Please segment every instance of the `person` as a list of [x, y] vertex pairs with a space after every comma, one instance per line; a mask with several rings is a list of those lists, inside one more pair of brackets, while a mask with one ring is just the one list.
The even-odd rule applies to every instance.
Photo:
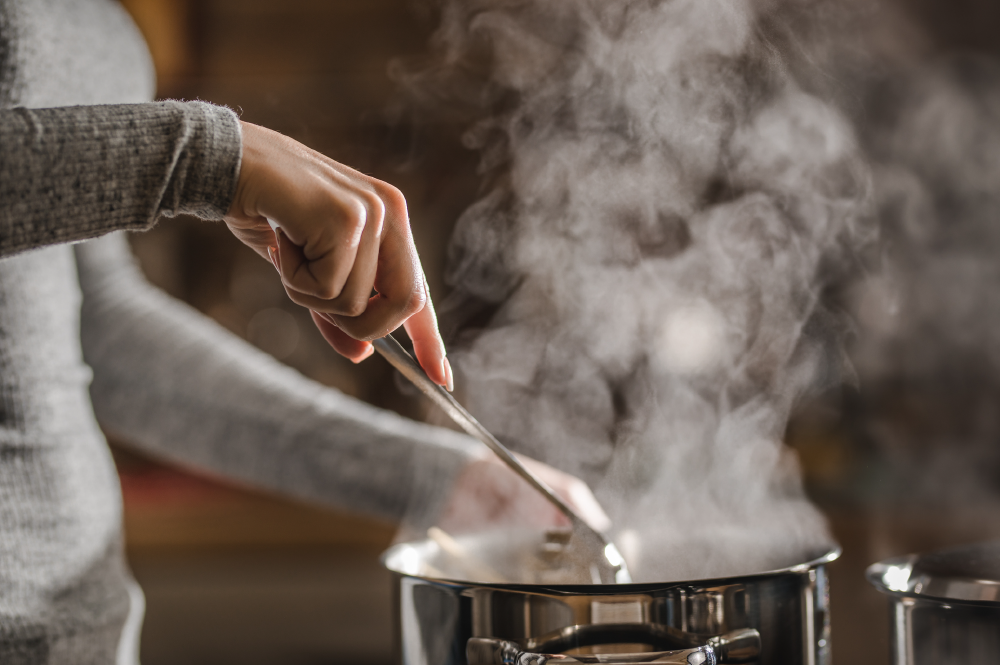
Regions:
[[[337, 351], [358, 362], [372, 353], [370, 340], [404, 325], [427, 374], [449, 388], [453, 380], [409, 227], [404, 197], [398, 191], [266, 129], [242, 122], [229, 110], [202, 102], [152, 101], [153, 79], [147, 49], [127, 14], [115, 0], [3, 0], [0, 11], [0, 663], [135, 664], [143, 601], [122, 554], [120, 486], [100, 427], [154, 455], [315, 502], [400, 521], [415, 504], [443, 525], [482, 520], [500, 523], [530, 515], [538, 525], [557, 523], [558, 515], [533, 493], [512, 492], [517, 481], [464, 436], [383, 412], [302, 377], [148, 284], [131, 258], [122, 231], [149, 229], [159, 218], [185, 214], [225, 222], [236, 237], [274, 263], [290, 299], [314, 311], [318, 326]], [[581, 482], [532, 461], [537, 471], [574, 503], [601, 515]]]

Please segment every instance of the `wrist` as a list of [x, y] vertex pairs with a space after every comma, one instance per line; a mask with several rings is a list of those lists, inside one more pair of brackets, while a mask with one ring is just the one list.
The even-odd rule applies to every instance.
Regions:
[[181, 112], [185, 141], [173, 177], [161, 203], [162, 213], [167, 215], [188, 214], [209, 220], [224, 219], [236, 194], [242, 163], [242, 133], [239, 119], [231, 109], [203, 102], [162, 102]]
[[255, 176], [256, 164], [259, 160], [260, 144], [258, 133], [259, 127], [250, 123], [239, 121], [241, 140], [241, 148], [237, 179], [227, 211], [226, 216], [227, 221], [252, 219], [259, 216], [249, 194], [253, 188], [251, 184]]

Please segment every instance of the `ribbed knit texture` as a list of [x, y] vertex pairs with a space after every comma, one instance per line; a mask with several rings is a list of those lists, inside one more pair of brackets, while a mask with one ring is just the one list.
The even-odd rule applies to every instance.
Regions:
[[240, 147], [239, 124], [230, 110], [202, 103], [163, 102], [147, 104], [37, 109], [15, 108], [0, 112], [0, 255], [8, 255], [47, 244], [88, 239], [118, 229], [146, 230], [161, 215], [193, 214], [210, 220], [224, 217], [237, 183]]
[[[127, 570], [122, 551], [121, 496], [112, 460], [94, 414], [105, 428], [156, 455], [327, 505], [397, 520], [418, 504], [431, 515], [440, 507], [456, 474], [479, 449], [461, 435], [419, 424], [373, 408], [305, 379], [147, 284], [130, 257], [121, 229], [147, 229], [157, 217], [185, 212], [216, 219], [227, 209], [238, 177], [240, 142], [238, 120], [226, 109], [190, 102], [141, 103], [152, 93], [151, 66], [141, 38], [116, 0], [0, 0], [0, 256], [0, 370], [0, 665], [135, 665], [142, 598]], [[67, 242], [103, 236], [71, 247]]]
[[312, 381], [222, 329], [211, 320], [148, 284], [131, 258], [124, 237], [117, 234], [75, 247], [83, 295], [82, 334], [84, 358], [95, 370], [90, 392], [99, 422], [118, 437], [132, 442], [161, 457], [314, 502], [344, 508], [395, 521], [407, 517], [419, 523], [421, 510], [430, 520], [440, 507], [450, 483], [462, 464], [482, 448], [461, 434], [418, 423], [374, 407]]

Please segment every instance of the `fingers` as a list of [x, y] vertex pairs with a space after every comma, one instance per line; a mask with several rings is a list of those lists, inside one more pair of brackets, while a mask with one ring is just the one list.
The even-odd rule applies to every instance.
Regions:
[[365, 231], [358, 249], [354, 266], [339, 296], [329, 302], [328, 308], [321, 309], [323, 312], [351, 317], [359, 316], [366, 311], [374, 290], [379, 265], [380, 245], [380, 236], [375, 225], [368, 225]]
[[269, 257], [266, 251], [268, 247], [277, 247], [277, 243], [275, 233], [267, 223], [266, 218], [259, 218], [254, 224], [236, 228], [230, 228], [236, 238], [248, 246], [264, 258], [268, 259]]
[[[273, 262], [292, 301], [322, 315], [327, 325], [316, 324], [334, 348], [355, 360], [371, 346], [348, 343], [345, 336], [364, 342], [384, 336], [417, 314], [407, 329], [414, 341], [416, 357], [432, 379], [444, 386], [453, 383], [440, 336], [410, 229], [405, 197], [396, 188], [349, 168], [270, 130], [243, 122], [243, 154], [237, 191], [224, 220], [237, 237]], [[272, 234], [266, 220], [274, 220], [279, 229]]]
[[[406, 225], [397, 224], [380, 240], [373, 231], [364, 232], [352, 270], [342, 291], [336, 298], [322, 299], [301, 293], [288, 283], [304, 270], [301, 247], [297, 247], [280, 228], [277, 233], [279, 244], [276, 264], [289, 297], [296, 303], [315, 311], [330, 315], [338, 327], [356, 339], [371, 340], [388, 334], [425, 307], [428, 297], [422, 271]], [[433, 347], [433, 374], [444, 380], [440, 367], [444, 352], [436, 327], [433, 308], [424, 315], [425, 324], [417, 329], [422, 333], [420, 354], [426, 357]]]
[[[354, 339], [338, 328], [329, 315], [310, 310], [310, 315], [321, 334], [336, 352], [357, 364], [371, 356], [374, 352], [374, 348], [370, 342], [363, 341]], [[280, 258], [276, 248], [268, 247], [266, 253], [280, 275], [281, 269]]]
[[374, 286], [379, 265], [380, 240], [377, 225], [367, 225], [353, 256], [353, 265], [349, 266], [346, 279], [340, 286], [336, 297], [323, 298], [301, 291], [302, 287], [314, 283], [317, 278], [316, 263], [310, 263], [305, 257], [304, 248], [297, 246], [280, 228], [277, 233], [278, 245], [279, 273], [290, 299], [300, 305], [322, 313], [355, 317], [365, 312]]
[[[287, 287], [302, 296], [323, 301], [338, 301], [354, 276], [355, 289], [366, 287], [362, 303], [367, 300], [374, 277], [374, 262], [377, 258], [377, 250], [368, 252], [368, 257], [358, 256], [364, 244], [377, 246], [385, 218], [385, 205], [375, 193], [356, 183], [348, 182], [326, 200], [322, 196], [318, 211], [304, 213], [317, 220], [305, 230], [291, 226], [286, 232], [286, 238], [292, 241], [283, 248], [289, 259], [282, 277]], [[362, 272], [370, 268], [371, 278], [366, 285], [357, 282], [359, 266]]]
[[[377, 258], [378, 267], [373, 285], [378, 294], [369, 299], [363, 313], [353, 316], [334, 313], [334, 319], [339, 327], [352, 336], [359, 339], [373, 339], [392, 332], [412, 316], [424, 308], [428, 298], [424, 283], [423, 272], [411, 235], [405, 200], [400, 192], [380, 182], [379, 193], [385, 203], [385, 221]], [[440, 375], [439, 369], [433, 369], [434, 375]]]
[[310, 313], [315, 324], [326, 341], [341, 355], [351, 360], [355, 363], [359, 363], [373, 354], [374, 348], [370, 342], [356, 340], [339, 329], [336, 325], [321, 314], [311, 311]]
[[376, 199], [372, 200], [367, 197], [362, 201], [355, 191], [353, 199], [340, 204], [339, 216], [343, 219], [329, 223], [316, 234], [311, 234], [300, 241], [303, 257], [308, 261], [305, 272], [300, 272], [304, 282], [301, 286], [290, 280], [288, 285], [303, 294], [325, 300], [333, 300], [340, 296], [356, 265], [358, 251], [363, 237], [379, 234], [383, 218], [381, 203]]
[[[313, 316], [319, 330], [335, 350], [357, 363], [371, 355], [372, 349], [369, 340], [384, 336], [404, 324], [413, 342], [418, 362], [433, 381], [449, 390], [454, 390], [453, 374], [438, 328], [436, 317], [416, 251], [412, 244], [408, 223], [401, 224], [396, 212], [382, 227], [386, 232], [380, 239], [375, 225], [368, 225], [363, 233], [356, 251], [354, 264], [339, 295], [328, 300], [304, 294], [291, 286], [309, 268], [304, 249], [296, 245], [280, 227], [275, 233], [277, 247], [268, 247], [266, 252], [281, 276], [289, 297], [295, 302], [322, 316]], [[306, 282], [316, 276], [310, 274]], [[374, 289], [378, 293], [369, 297]]]
[[[404, 324], [406, 331], [413, 343], [415, 354], [420, 365], [434, 382], [450, 391], [454, 391], [454, 383], [452, 371], [438, 327], [433, 304], [428, 294], [423, 308], [408, 319]], [[425, 293], [428, 293], [424, 277], [423, 281]]]
[[[281, 259], [283, 282], [295, 301], [309, 307], [308, 300], [331, 301], [340, 296], [354, 271], [358, 253], [364, 237], [380, 238], [385, 215], [385, 205], [368, 178], [350, 168], [337, 163], [285, 136], [248, 123], [243, 123], [244, 148], [237, 191], [224, 220], [235, 235], [262, 255], [270, 240], [265, 218], [273, 220], [282, 230], [276, 245]], [[371, 286], [358, 283], [356, 290]]]
[[[449, 390], [454, 390], [451, 366], [445, 356], [444, 344], [438, 331], [433, 305], [428, 298], [425, 302], [424, 308], [406, 322], [407, 332], [413, 341], [418, 361], [433, 381]], [[370, 356], [375, 351], [370, 342], [355, 339], [340, 329], [332, 315], [310, 310], [313, 320], [323, 337], [337, 353], [358, 364]], [[267, 247], [267, 255], [277, 271], [281, 274], [282, 262], [280, 253], [274, 247]], [[358, 278], [361, 283], [367, 283], [375, 277], [373, 269], [367, 275]], [[373, 250], [363, 246], [360, 254], [370, 251], [377, 252], [378, 246], [371, 242]], [[348, 297], [352, 286], [349, 280], [342, 298]], [[424, 292], [427, 293], [426, 280], [422, 279]], [[368, 292], [372, 289], [364, 286]], [[343, 319], [350, 321], [349, 316]]]

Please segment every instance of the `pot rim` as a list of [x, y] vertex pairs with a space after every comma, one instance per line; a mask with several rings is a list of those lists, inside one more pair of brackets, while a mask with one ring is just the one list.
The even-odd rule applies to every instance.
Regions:
[[[870, 565], [866, 570], [866, 579], [880, 592], [893, 598], [908, 598], [943, 605], [955, 605], [1000, 608], [1000, 580], [986, 579], [986, 575], [956, 575], [922, 573], [917, 568], [918, 576], [914, 579], [910, 579], [915, 567], [928, 557], [960, 556], [978, 547], [994, 545], [1000, 546], [1000, 541], [942, 549], [924, 554], [913, 553], [889, 558]], [[965, 595], [971, 589], [977, 589], [981, 592], [992, 588], [995, 592], [995, 599], [977, 598]], [[951, 595], [925, 591], [928, 582], [944, 583]], [[887, 575], [896, 575], [895, 585], [891, 586], [886, 580]]]
[[391, 567], [387, 561], [405, 547], [411, 547], [423, 541], [396, 543], [378, 557], [382, 566], [395, 575], [452, 586], [470, 587], [480, 589], [490, 589], [537, 592], [541, 590], [558, 594], [617, 595], [682, 586], [716, 587], [742, 583], [786, 575], [799, 575], [821, 567], [839, 558], [843, 550], [839, 544], [830, 544], [825, 552], [805, 562], [783, 568], [734, 576], [656, 582], [604, 584], [539, 584], [517, 583], [486, 583], [409, 573]]

